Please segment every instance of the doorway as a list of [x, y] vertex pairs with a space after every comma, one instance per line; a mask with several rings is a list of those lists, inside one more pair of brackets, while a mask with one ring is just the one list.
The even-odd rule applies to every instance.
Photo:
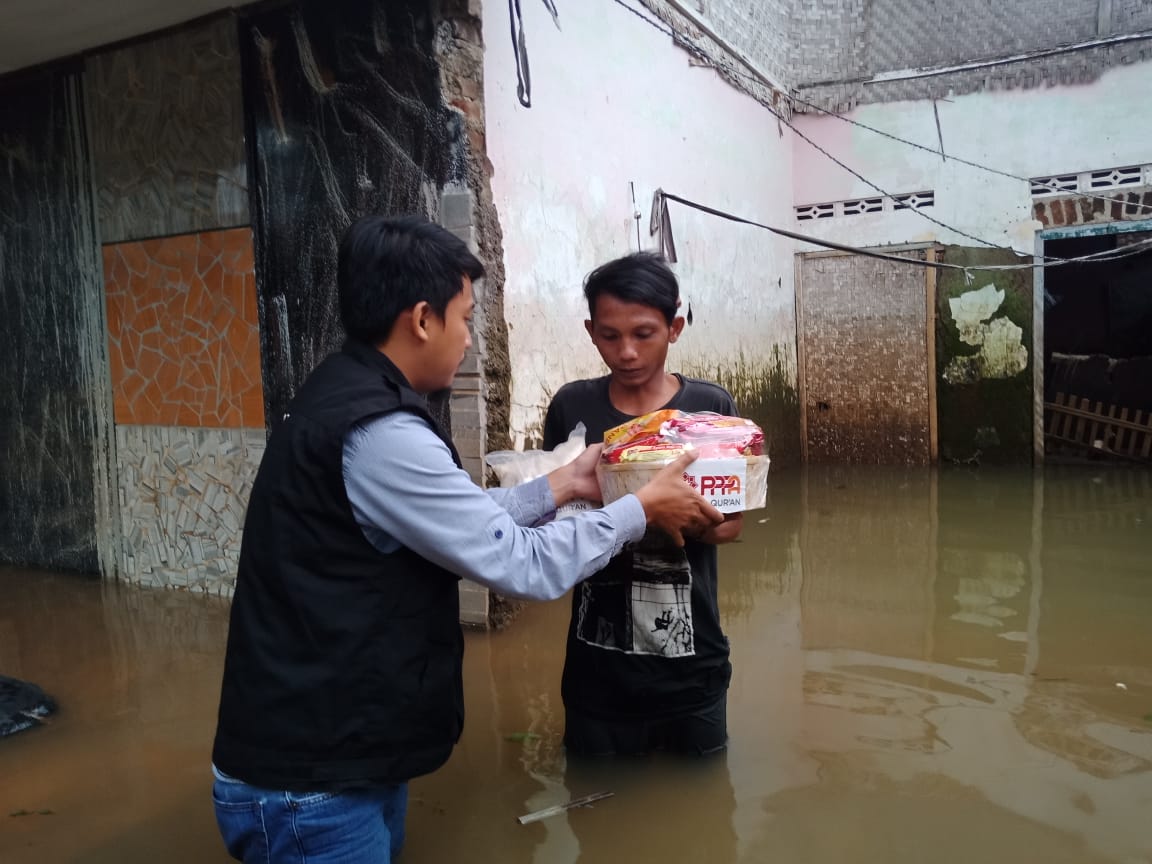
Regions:
[[1123, 252], [1152, 242], [1152, 230], [1116, 230], [1121, 226], [1111, 226], [1111, 233], [1043, 238], [1043, 255], [1068, 259], [1113, 252], [1120, 256], [1109, 260], [1048, 268], [1043, 276], [1044, 338], [1044, 400], [1045, 458], [1049, 461], [1149, 461], [1152, 456], [1152, 248], [1124, 256]]

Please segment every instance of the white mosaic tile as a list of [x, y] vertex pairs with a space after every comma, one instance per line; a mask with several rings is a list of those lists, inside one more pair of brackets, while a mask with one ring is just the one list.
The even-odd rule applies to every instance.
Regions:
[[264, 430], [131, 426], [117, 426], [118, 475], [125, 548], [121, 557], [124, 578], [131, 583], [181, 588], [229, 597], [234, 589], [244, 514], [251, 485], [264, 450]]

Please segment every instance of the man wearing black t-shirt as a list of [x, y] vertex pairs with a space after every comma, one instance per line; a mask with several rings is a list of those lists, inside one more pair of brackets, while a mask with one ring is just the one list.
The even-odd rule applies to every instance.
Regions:
[[[565, 745], [570, 752], [588, 756], [641, 754], [656, 750], [703, 754], [722, 750], [726, 744], [726, 694], [731, 673], [728, 642], [719, 623], [716, 544], [736, 540], [742, 528], [742, 514], [734, 514], [679, 546], [656, 529], [612, 559], [606, 568], [575, 588], [562, 683], [566, 715]], [[718, 385], [665, 371], [668, 349], [684, 328], [677, 280], [663, 258], [651, 253], [636, 253], [605, 264], [590, 274], [584, 287], [591, 317], [584, 325], [610, 372], [609, 376], [572, 382], [561, 388], [551, 402], [545, 419], [543, 447], [553, 449], [583, 420], [589, 444], [603, 441], [604, 431], [660, 408], [737, 414], [731, 395]]]

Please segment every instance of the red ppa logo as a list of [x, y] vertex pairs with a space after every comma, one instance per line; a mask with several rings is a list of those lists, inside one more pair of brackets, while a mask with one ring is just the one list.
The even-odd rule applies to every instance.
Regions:
[[687, 473], [683, 473], [683, 478], [693, 490], [699, 491], [697, 482], [695, 477]]
[[705, 496], [724, 496], [739, 495], [741, 491], [741, 478], [736, 475], [703, 475], [700, 479], [700, 493]]

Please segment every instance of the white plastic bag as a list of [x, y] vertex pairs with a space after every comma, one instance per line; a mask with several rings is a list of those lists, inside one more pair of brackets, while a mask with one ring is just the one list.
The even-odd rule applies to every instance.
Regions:
[[492, 452], [485, 456], [485, 463], [491, 467], [498, 477], [501, 487], [513, 487], [547, 474], [573, 461], [585, 450], [586, 426], [581, 421], [570, 434], [567, 440], [551, 451], [535, 450], [516, 451], [510, 450]]

